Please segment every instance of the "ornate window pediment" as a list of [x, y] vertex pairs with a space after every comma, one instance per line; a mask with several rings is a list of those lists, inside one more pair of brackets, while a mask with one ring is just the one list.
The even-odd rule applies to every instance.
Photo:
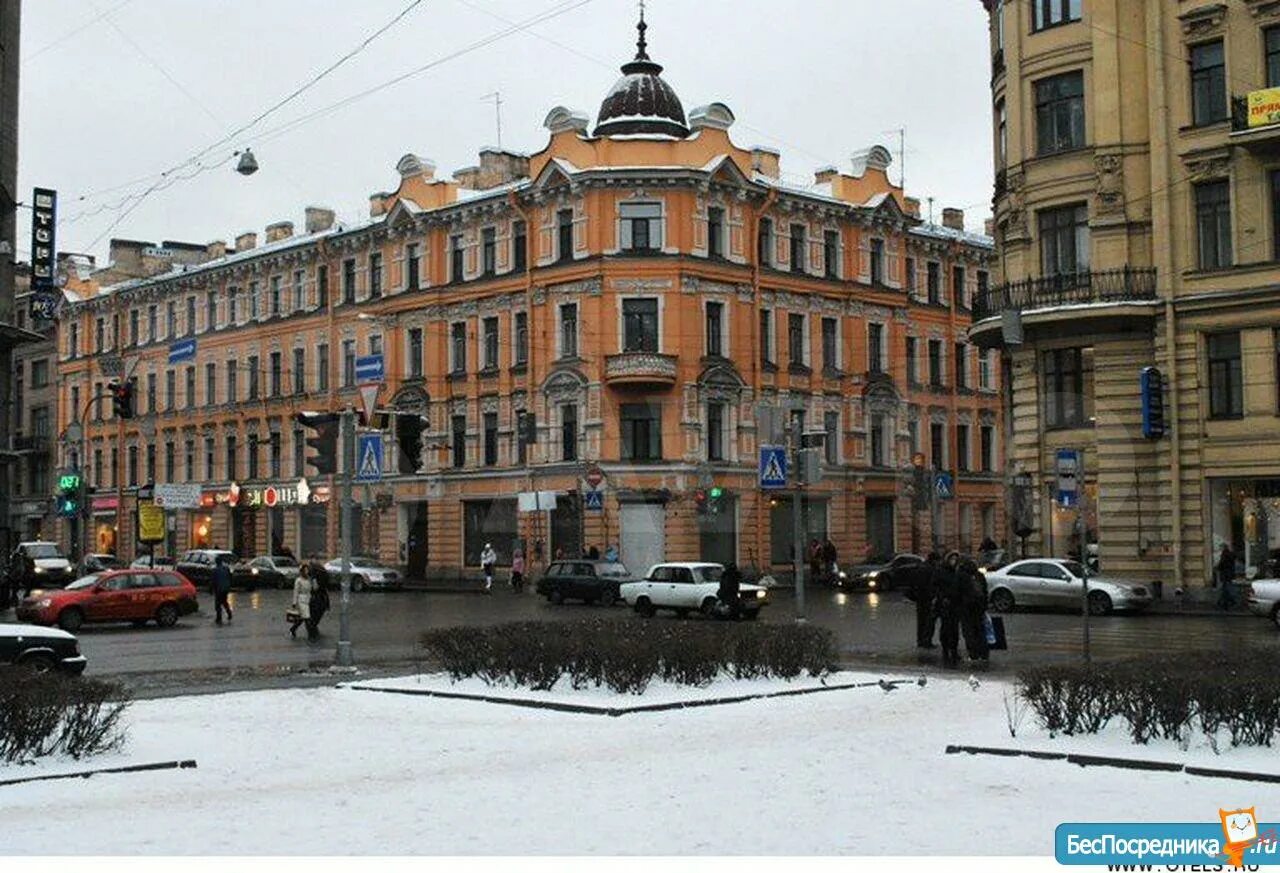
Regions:
[[544, 382], [541, 389], [544, 396], [554, 401], [562, 400], [566, 401], [578, 399], [587, 387], [588, 381], [582, 373], [575, 368], [561, 368], [552, 372]]
[[703, 400], [730, 402], [737, 402], [747, 385], [731, 362], [726, 362], [709, 365], [700, 375], [697, 382], [699, 392]]

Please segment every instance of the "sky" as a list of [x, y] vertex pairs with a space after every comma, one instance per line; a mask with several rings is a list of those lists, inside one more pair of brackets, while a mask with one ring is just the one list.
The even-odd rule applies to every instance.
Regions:
[[[93, 254], [104, 265], [110, 237], [207, 243], [289, 219], [300, 229], [305, 205], [328, 206], [346, 223], [367, 218], [369, 194], [396, 187], [396, 160], [408, 151], [436, 162], [439, 177], [476, 162], [479, 148], [499, 142], [493, 93], [501, 94], [501, 146], [531, 154], [546, 146], [545, 115], [556, 104], [588, 112], [594, 122], [601, 100], [635, 50], [635, 0], [417, 0], [364, 0], [43, 0], [23, 4], [18, 196], [26, 203], [33, 185], [59, 190], [58, 250]], [[968, 228], [979, 231], [990, 212], [992, 146], [986, 17], [978, 0], [647, 0], [648, 48], [687, 109], [718, 100], [730, 106], [738, 120], [729, 134], [738, 146], [769, 145], [781, 151], [784, 179], [806, 184], [824, 164], [849, 170], [851, 154], [878, 142], [893, 151], [892, 179], [902, 170], [898, 129], [905, 129], [906, 193], [934, 201], [935, 217], [945, 205], [966, 209]], [[300, 95], [241, 133], [236, 132], [403, 14], [389, 29]], [[262, 169], [250, 178], [234, 173], [235, 151], [251, 147]], [[29, 224], [22, 214], [19, 227], [19, 258], [28, 258]], [[423, 71], [356, 99], [347, 99], [422, 67]]]

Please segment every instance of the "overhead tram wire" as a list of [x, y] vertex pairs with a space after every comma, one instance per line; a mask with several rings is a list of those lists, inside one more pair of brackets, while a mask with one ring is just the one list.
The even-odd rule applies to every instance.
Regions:
[[80, 33], [90, 28], [95, 24], [119, 11], [130, 4], [133, 0], [122, 0], [124, 1], [104, 12], [100, 11], [97, 15], [36, 50], [22, 61], [23, 66], [69, 40]]

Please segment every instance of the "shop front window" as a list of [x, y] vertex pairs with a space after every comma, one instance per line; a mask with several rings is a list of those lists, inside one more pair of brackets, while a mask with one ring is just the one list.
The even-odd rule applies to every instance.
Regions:
[[[1210, 502], [1211, 550], [1208, 563], [1216, 563], [1225, 544], [1230, 547], [1236, 558], [1236, 581], [1280, 577], [1280, 478], [1260, 478], [1256, 479], [1215, 479], [1210, 481]], [[1206, 565], [1205, 571], [1207, 580], [1212, 569]]]

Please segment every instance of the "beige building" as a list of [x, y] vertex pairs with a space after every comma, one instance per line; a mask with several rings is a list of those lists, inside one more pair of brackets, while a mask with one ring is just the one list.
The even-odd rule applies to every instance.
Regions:
[[[995, 167], [996, 278], [990, 292], [976, 300], [971, 338], [978, 345], [1003, 347], [1009, 388], [1008, 461], [1017, 516], [1031, 528], [1027, 551], [1064, 555], [1078, 548], [1071, 535], [1074, 512], [1054, 507], [1056, 452], [1063, 446], [1084, 449], [1087, 523], [1105, 571], [1192, 589], [1209, 585], [1214, 558], [1225, 542], [1236, 551], [1241, 572], [1274, 573], [1270, 557], [1280, 549], [1280, 157], [1280, 114], [1265, 117], [1266, 105], [1280, 106], [1280, 72], [1280, 1], [984, 0], [991, 22]], [[1143, 435], [1141, 370], [1155, 366], [1163, 377], [1164, 434]]]

